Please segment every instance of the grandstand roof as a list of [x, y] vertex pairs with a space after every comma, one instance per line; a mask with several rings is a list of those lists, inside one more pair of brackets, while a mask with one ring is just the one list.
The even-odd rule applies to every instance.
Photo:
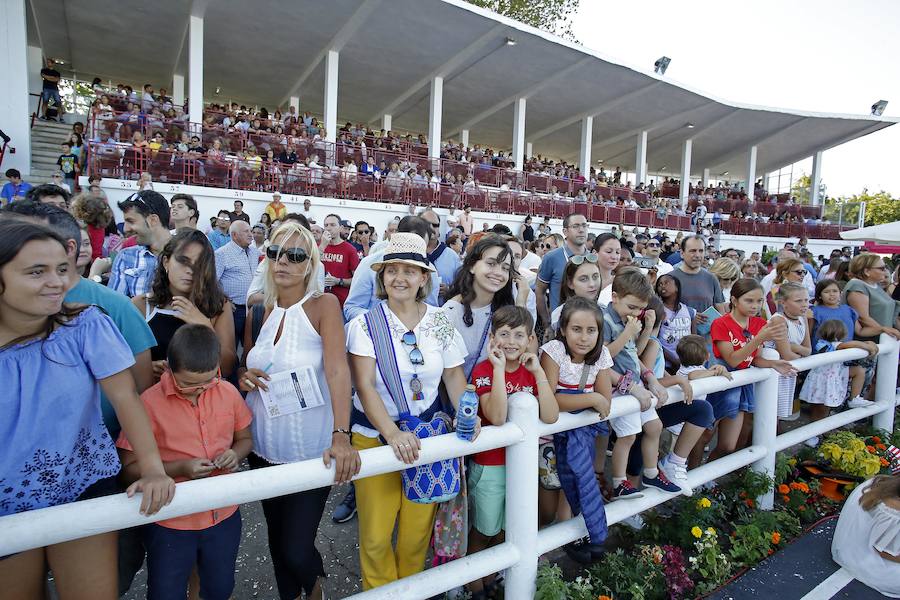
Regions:
[[[607, 168], [634, 169], [637, 132], [649, 129], [647, 158], [650, 171], [679, 174], [683, 140], [693, 138], [693, 176], [709, 167], [713, 178], [727, 171], [731, 180], [744, 178], [747, 148], [758, 145], [758, 175], [891, 125], [900, 119], [753, 106], [718, 98], [631, 65], [458, 0], [345, 0], [281, 2], [274, 0], [194, 0], [208, 6], [205, 12], [204, 87], [206, 99], [232, 100], [268, 106], [286, 105], [290, 95], [299, 91], [302, 109], [321, 115], [324, 95], [324, 51], [340, 48], [338, 121], [377, 123], [383, 113], [393, 114], [393, 130], [427, 132], [429, 81], [435, 75], [444, 75], [443, 137], [458, 137], [461, 129], [470, 129], [470, 142], [506, 149], [512, 145], [513, 99], [527, 96], [526, 138], [536, 154], [578, 162], [581, 117], [594, 114], [592, 161], [603, 160]], [[43, 47], [45, 55], [65, 60], [80, 78], [101, 78], [170, 88], [173, 73], [187, 73], [187, 26], [192, 4], [184, 0], [31, 0], [28, 4], [29, 44]]]

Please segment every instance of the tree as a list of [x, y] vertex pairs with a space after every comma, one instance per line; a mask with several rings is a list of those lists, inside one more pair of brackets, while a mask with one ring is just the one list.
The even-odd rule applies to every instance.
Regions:
[[534, 27], [544, 30], [572, 41], [577, 42], [572, 30], [573, 19], [579, 7], [580, 0], [466, 0], [474, 5], [484, 8]]
[[900, 198], [895, 199], [887, 192], [883, 190], [871, 195], [866, 188], [862, 193], [851, 197], [847, 202], [866, 202], [865, 217], [864, 223], [866, 226], [875, 225], [897, 221], [900, 221]]

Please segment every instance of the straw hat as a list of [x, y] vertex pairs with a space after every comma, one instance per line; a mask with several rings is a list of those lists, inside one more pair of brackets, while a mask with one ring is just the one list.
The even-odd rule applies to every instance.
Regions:
[[434, 273], [435, 269], [428, 261], [425, 240], [420, 236], [414, 233], [404, 232], [397, 232], [392, 234], [381, 261], [373, 263], [370, 267], [375, 271], [380, 271], [386, 264], [400, 263], [413, 265]]

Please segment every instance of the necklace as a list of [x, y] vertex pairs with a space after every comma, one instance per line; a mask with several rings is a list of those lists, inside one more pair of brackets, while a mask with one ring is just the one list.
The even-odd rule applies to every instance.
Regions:
[[[422, 380], [418, 376], [418, 366], [424, 363], [423, 357], [418, 360], [413, 360], [413, 354], [417, 352], [422, 357], [414, 331], [411, 329], [405, 333], [401, 331], [405, 325], [398, 329], [397, 325], [394, 320], [392, 311], [388, 310], [387, 313], [390, 320], [390, 324], [392, 335], [399, 333], [401, 343], [405, 346], [412, 346], [410, 353], [410, 361], [414, 371], [409, 383], [409, 387], [411, 394], [411, 400], [414, 402], [420, 401], [424, 399]], [[407, 340], [406, 338], [411, 335], [413, 339]], [[424, 317], [424, 313], [419, 321]], [[427, 307], [425, 311], [427, 314]]]

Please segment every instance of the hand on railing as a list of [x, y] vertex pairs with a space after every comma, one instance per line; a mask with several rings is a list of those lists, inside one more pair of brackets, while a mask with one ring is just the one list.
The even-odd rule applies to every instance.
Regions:
[[335, 483], [343, 483], [348, 482], [354, 477], [359, 474], [361, 467], [361, 460], [359, 452], [350, 444], [350, 436], [341, 431], [337, 431], [332, 434], [332, 445], [323, 452], [323, 462], [325, 466], [330, 468], [333, 459], [335, 463]]

